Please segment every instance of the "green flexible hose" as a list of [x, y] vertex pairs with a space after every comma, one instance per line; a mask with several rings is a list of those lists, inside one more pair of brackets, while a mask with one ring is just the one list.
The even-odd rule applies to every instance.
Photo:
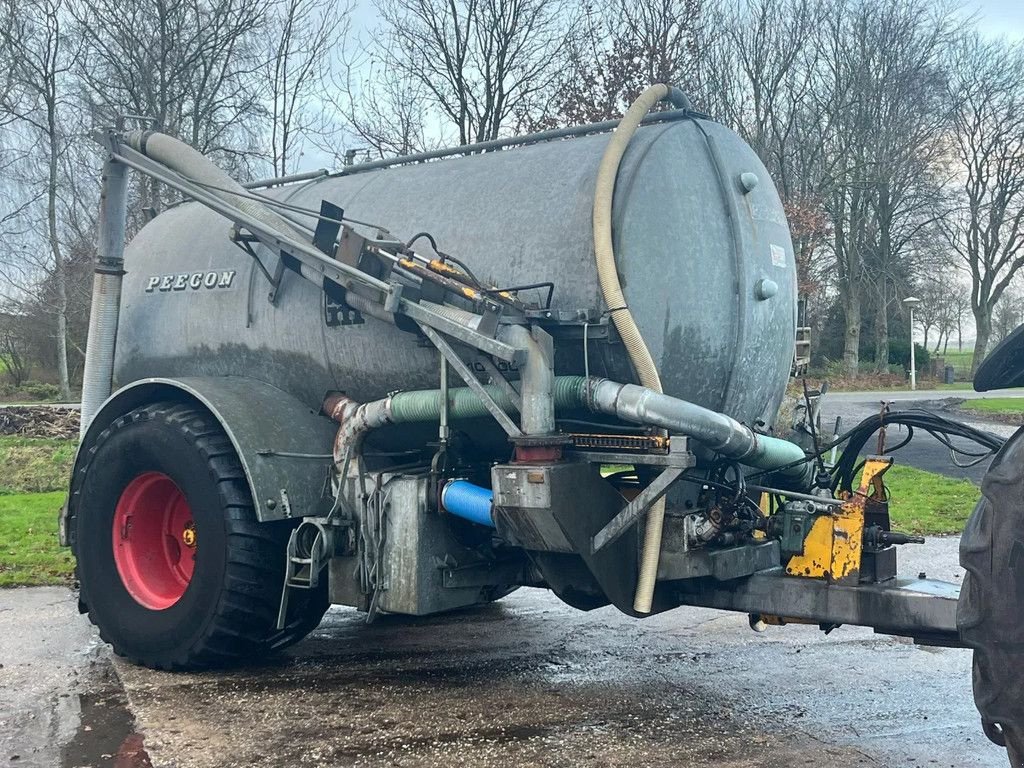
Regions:
[[[396, 393], [391, 399], [391, 420], [396, 423], [437, 421], [440, 416], [442, 404], [441, 390], [420, 390]], [[556, 377], [553, 395], [556, 409], [564, 410], [584, 407], [585, 376], [563, 376]], [[474, 391], [468, 388], [451, 388], [449, 392], [449, 415], [453, 418], [470, 418], [488, 416], [488, 410]], [[513, 412], [517, 409], [505, 388], [494, 385], [484, 385], [484, 390], [505, 412]]]

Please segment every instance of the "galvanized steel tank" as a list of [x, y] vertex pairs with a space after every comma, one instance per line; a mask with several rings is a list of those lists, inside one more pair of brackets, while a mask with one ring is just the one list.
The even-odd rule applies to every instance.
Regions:
[[[615, 191], [613, 222], [617, 262], [626, 298], [660, 371], [665, 392], [746, 421], [774, 419], [789, 373], [794, 347], [796, 276], [792, 247], [781, 202], [766, 171], [754, 152], [729, 129], [708, 120], [689, 118], [643, 126], [634, 137], [620, 168]], [[397, 390], [437, 386], [437, 352], [420, 345], [415, 337], [368, 317], [365, 325], [326, 326], [321, 291], [295, 274], [287, 274], [275, 305], [267, 301], [268, 283], [246, 253], [229, 241], [229, 222], [198, 204], [185, 204], [164, 212], [142, 230], [127, 249], [115, 373], [117, 386], [148, 376], [241, 375], [262, 379], [318, 407], [327, 390], [341, 390], [364, 401]], [[340, 176], [275, 191], [292, 204], [318, 209], [323, 198], [343, 207], [347, 216], [379, 224], [402, 239], [427, 230], [441, 249], [465, 261], [479, 277], [501, 286], [554, 281], [554, 309], [605, 309], [594, 264], [591, 216], [595, 176], [608, 135], [594, 134], [482, 154]], [[590, 373], [625, 381], [635, 380], [625, 350], [613, 332], [608, 340], [590, 341]], [[578, 339], [558, 343], [557, 373], [583, 373], [582, 343]], [[264, 261], [272, 266], [275, 257], [263, 251]]]

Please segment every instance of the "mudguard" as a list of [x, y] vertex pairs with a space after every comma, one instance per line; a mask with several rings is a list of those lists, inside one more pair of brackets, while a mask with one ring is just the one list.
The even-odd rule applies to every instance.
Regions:
[[209, 411], [223, 428], [234, 446], [245, 472], [259, 520], [266, 521], [322, 514], [328, 496], [327, 485], [336, 425], [329, 419], [282, 390], [252, 378], [228, 376], [224, 377], [149, 378], [136, 381], [118, 390], [103, 404], [90, 424], [76, 455], [68, 504], [61, 515], [61, 541], [67, 545], [67, 518], [74, 515], [76, 483], [83, 460], [95, 439], [113, 420], [142, 405], [165, 400], [194, 402]]
[[974, 389], [979, 392], [1002, 388], [1011, 388], [1024, 386], [1024, 324], [1016, 329], [999, 344], [993, 350], [980, 365], [974, 377]]

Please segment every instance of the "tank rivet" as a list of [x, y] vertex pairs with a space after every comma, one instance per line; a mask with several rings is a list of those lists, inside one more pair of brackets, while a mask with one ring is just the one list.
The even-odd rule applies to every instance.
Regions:
[[756, 299], [764, 301], [773, 297], [778, 293], [778, 285], [775, 281], [765, 278], [758, 280], [754, 287], [754, 292]]
[[267, 509], [272, 510], [276, 508], [277, 504], [274, 499], [267, 499], [265, 502]]
[[742, 172], [739, 177], [739, 182], [745, 193], [751, 192], [759, 184], [759, 179], [757, 175], [751, 172]]

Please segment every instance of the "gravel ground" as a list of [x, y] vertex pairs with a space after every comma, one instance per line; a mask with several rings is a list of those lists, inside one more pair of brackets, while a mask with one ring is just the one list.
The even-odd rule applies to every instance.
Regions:
[[[941, 766], [1003, 768], [1006, 758], [981, 735], [969, 688], [970, 655], [962, 650], [925, 648], [857, 628], [843, 628], [826, 637], [812, 627], [792, 626], [751, 633], [743, 616], [685, 607], [638, 623], [607, 608], [586, 614], [573, 611], [544, 591], [524, 589], [485, 609], [426, 619], [383, 617], [370, 626], [354, 611], [335, 608], [314, 635], [271, 664], [215, 673], [161, 674], [114, 661], [117, 678], [111, 683], [108, 650], [99, 644], [66, 589], [28, 589], [0, 592], [0, 763], [20, 755], [11, 765], [149, 765], [131, 759], [141, 732], [154, 767], [194, 768], [241, 766], [563, 766], [678, 765], [701, 766]], [[957, 580], [956, 539], [944, 538], [907, 550], [902, 572]]]

